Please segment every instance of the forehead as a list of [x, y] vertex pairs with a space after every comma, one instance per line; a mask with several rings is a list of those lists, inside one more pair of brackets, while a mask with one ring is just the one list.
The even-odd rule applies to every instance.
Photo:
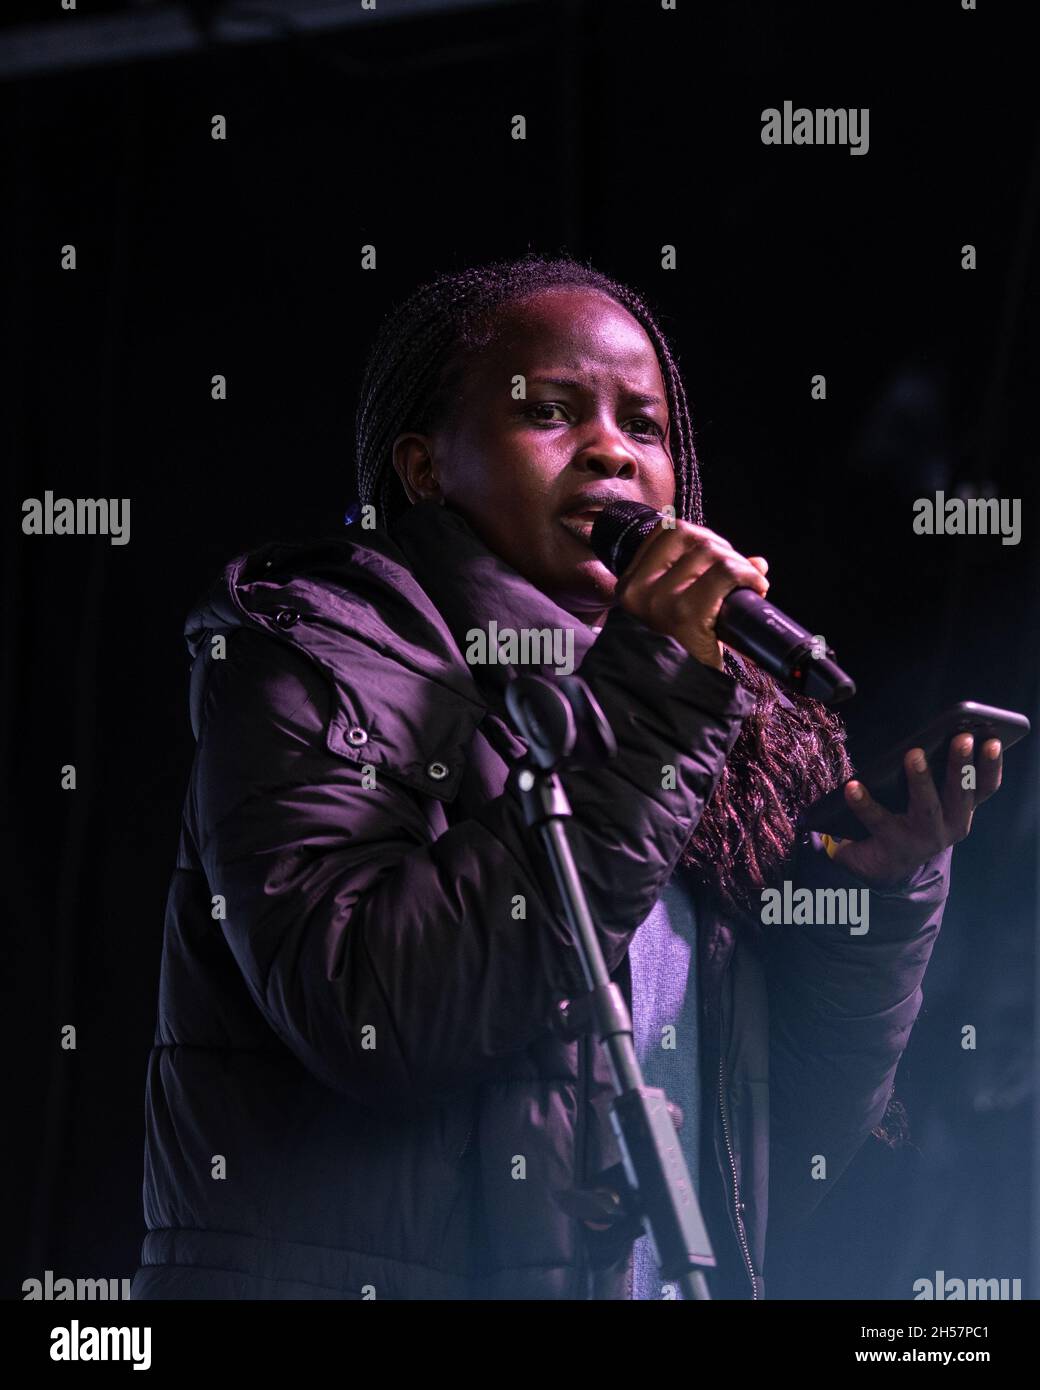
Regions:
[[593, 373], [609, 372], [624, 378], [629, 385], [662, 387], [659, 364], [652, 344], [643, 327], [627, 310], [600, 291], [575, 287], [545, 289], [507, 306], [498, 313], [494, 335], [486, 352], [497, 364], [507, 357], [514, 372], [528, 373], [537, 367], [565, 368]]

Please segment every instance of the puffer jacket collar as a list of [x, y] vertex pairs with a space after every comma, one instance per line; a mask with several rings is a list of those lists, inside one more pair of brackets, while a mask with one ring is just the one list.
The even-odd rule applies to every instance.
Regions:
[[[415, 505], [396, 522], [391, 533], [463, 651], [467, 647], [467, 634], [476, 628], [486, 633], [494, 621], [499, 629], [554, 629], [568, 634], [567, 641], [573, 641], [574, 667], [578, 666], [597, 636], [592, 629], [568, 612], [485, 546], [459, 514], [433, 503], [425, 502]], [[480, 683], [501, 691], [509, 680], [506, 666], [495, 663], [480, 667]], [[450, 566], [444, 563], [446, 547], [451, 556]], [[547, 669], [532, 665], [531, 670]]]

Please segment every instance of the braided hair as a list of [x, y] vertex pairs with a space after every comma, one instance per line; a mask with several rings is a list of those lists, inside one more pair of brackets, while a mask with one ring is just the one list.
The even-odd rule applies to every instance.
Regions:
[[[671, 449], [676, 477], [676, 516], [704, 526], [700, 478], [684, 384], [672, 351], [647, 303], [634, 291], [579, 260], [528, 253], [518, 259], [494, 262], [445, 274], [417, 289], [381, 326], [362, 377], [356, 423], [357, 490], [361, 502], [374, 505], [381, 524], [389, 528], [410, 502], [391, 461], [392, 442], [404, 432], [428, 433], [448, 417], [468, 361], [492, 340], [502, 308], [553, 286], [603, 291], [640, 323], [655, 349], [667, 395]], [[725, 649], [725, 670], [756, 697], [682, 860], [726, 909], [759, 924], [763, 888], [775, 885], [796, 838], [796, 818], [802, 808], [852, 775], [841, 719], [819, 702], [794, 692], [783, 705], [780, 688], [764, 671]]]

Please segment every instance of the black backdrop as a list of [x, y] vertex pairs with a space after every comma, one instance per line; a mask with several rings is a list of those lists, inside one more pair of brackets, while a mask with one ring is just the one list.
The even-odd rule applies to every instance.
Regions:
[[[651, 299], [680, 356], [697, 430], [709, 525], [771, 562], [772, 599], [829, 638], [860, 687], [845, 713], [854, 756], [964, 697], [1037, 713], [1038, 589], [1035, 511], [1039, 140], [1030, 45], [996, 5], [965, 13], [954, 0], [895, 9], [806, 4], [527, 3], [311, 7], [325, 18], [195, 4], [212, 37], [193, 36], [187, 10], [81, 2], [75, 15], [21, 3], [0, 29], [5, 251], [3, 749], [4, 1018], [11, 1031], [3, 1109], [11, 1139], [4, 1296], [32, 1275], [129, 1276], [140, 1248], [144, 1069], [154, 1023], [164, 900], [192, 750], [182, 620], [196, 595], [230, 557], [260, 540], [335, 529], [352, 494], [352, 413], [362, 357], [383, 314], [436, 270], [532, 249], [576, 253]], [[919, 1276], [1023, 1277], [1028, 1298], [1040, 1295], [1031, 1195], [1037, 757], [1035, 736], [1009, 755], [1004, 788], [954, 855], [953, 891], [897, 1089], [911, 1112], [912, 1145], [896, 1153], [870, 1141], [807, 1233], [798, 1297], [908, 1297]], [[1022, 541], [913, 535], [912, 500], [955, 490], [1022, 499]], [[762, 145], [760, 112], [789, 99], [796, 105], [870, 108], [870, 151]], [[59, 496], [131, 498], [131, 542], [21, 534], [21, 503], [49, 489]], [[125, 50], [96, 56], [72, 26], [119, 20]], [[184, 42], [151, 42], [151, 21], [176, 12]], [[210, 399], [213, 374], [227, 374], [228, 400]], [[827, 375], [827, 401], [809, 398], [815, 372]], [[227, 117], [228, 139], [210, 139], [212, 115]], [[965, 1023], [977, 1026], [978, 1050], [961, 1051]], [[60, 247], [76, 246], [76, 271], [60, 269]], [[77, 766], [77, 790], [59, 788], [65, 763]], [[963, 244], [977, 246], [978, 269], [961, 269]], [[526, 116], [527, 140], [509, 138], [513, 115]], [[364, 243], [376, 245], [377, 269], [360, 269]], [[59, 1047], [66, 1023], [79, 1031], [74, 1053]], [[661, 269], [662, 245], [676, 246], [677, 270]]]

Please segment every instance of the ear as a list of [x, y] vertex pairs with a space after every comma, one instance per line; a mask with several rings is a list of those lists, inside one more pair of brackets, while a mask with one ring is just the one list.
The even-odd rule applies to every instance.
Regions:
[[439, 483], [434, 472], [431, 441], [427, 436], [410, 433], [398, 436], [392, 447], [392, 462], [411, 504], [424, 500], [443, 501]]

